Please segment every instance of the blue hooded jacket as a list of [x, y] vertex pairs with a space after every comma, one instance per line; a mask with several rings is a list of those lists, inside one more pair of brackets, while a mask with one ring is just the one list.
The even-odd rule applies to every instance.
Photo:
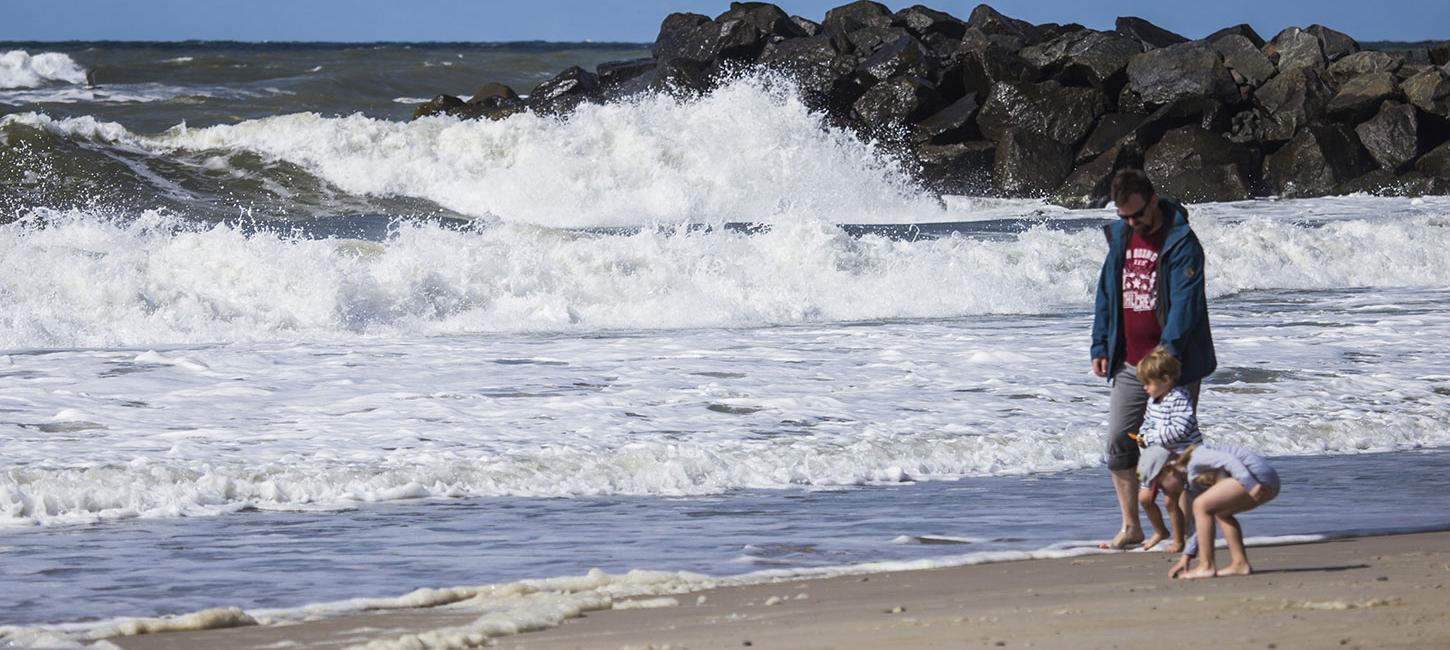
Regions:
[[[1160, 344], [1183, 364], [1179, 383], [1184, 386], [1201, 380], [1216, 370], [1216, 358], [1210, 329], [1204, 276], [1205, 258], [1201, 245], [1188, 223], [1187, 211], [1177, 202], [1160, 197], [1159, 208], [1164, 216], [1168, 230], [1159, 258], [1156, 280], [1156, 316], [1162, 331]], [[1090, 358], [1108, 358], [1108, 377], [1110, 382], [1125, 361], [1126, 349], [1122, 327], [1122, 276], [1127, 248], [1132, 233], [1126, 222], [1120, 220], [1104, 227], [1109, 247], [1097, 286]]]

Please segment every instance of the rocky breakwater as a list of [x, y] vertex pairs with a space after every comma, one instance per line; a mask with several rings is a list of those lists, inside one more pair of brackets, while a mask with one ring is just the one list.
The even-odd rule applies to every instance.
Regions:
[[966, 19], [918, 5], [895, 12], [876, 2], [859, 1], [830, 10], [820, 22], [793, 16], [768, 3], [736, 2], [716, 18], [679, 12], [664, 19], [650, 58], [601, 64], [594, 72], [572, 67], [521, 96], [511, 88], [490, 82], [469, 100], [443, 95], [417, 108], [416, 117], [445, 113], [464, 118], [502, 119], [520, 111], [563, 115], [585, 102], [608, 102], [647, 92], [703, 93], [739, 72], [760, 66], [797, 82], [803, 99], [836, 126], [852, 129], [909, 160], [924, 185], [941, 193], [1050, 198], [1069, 207], [1104, 206], [1109, 178], [1120, 167], [1144, 167], [1165, 191], [1190, 201], [1226, 201], [1261, 196], [1313, 196], [1364, 191], [1387, 194], [1450, 194], [1450, 43], [1373, 52], [1350, 36], [1324, 26], [1288, 27], [1267, 41], [1247, 25], [1231, 26], [1194, 41], [1135, 17], [1119, 17], [1113, 31], [1098, 31], [1075, 24], [1031, 24], [979, 4]]

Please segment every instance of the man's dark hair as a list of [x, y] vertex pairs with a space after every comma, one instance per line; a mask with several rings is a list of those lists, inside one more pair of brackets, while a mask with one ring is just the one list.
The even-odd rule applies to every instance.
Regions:
[[1114, 175], [1111, 185], [1111, 197], [1116, 204], [1126, 203], [1131, 195], [1141, 195], [1146, 201], [1155, 195], [1152, 183], [1144, 172], [1139, 169], [1126, 168], [1119, 171]]

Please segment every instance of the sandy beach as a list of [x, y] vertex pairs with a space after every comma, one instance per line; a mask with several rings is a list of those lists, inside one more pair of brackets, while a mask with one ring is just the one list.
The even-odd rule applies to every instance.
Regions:
[[[977, 647], [1090, 648], [1176, 647], [1185, 648], [1450, 648], [1450, 531], [1374, 537], [1250, 549], [1256, 576], [1188, 582], [1166, 579], [1171, 556], [1160, 553], [1124, 553], [840, 577], [708, 590], [645, 602], [634, 608], [616, 601], [612, 610], [593, 611], [555, 628], [494, 639], [496, 647], [517, 650], [656, 648], [952, 648]], [[358, 615], [284, 626], [259, 626], [114, 638], [109, 640], [126, 650], [294, 648], [341, 648], [381, 641], [389, 647], [410, 635], [467, 624], [477, 618], [477, 612], [438, 608]]]

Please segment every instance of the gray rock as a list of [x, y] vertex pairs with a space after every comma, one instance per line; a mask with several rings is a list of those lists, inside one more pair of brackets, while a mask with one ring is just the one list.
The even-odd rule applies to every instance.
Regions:
[[936, 63], [919, 40], [908, 35], [885, 45], [863, 61], [856, 70], [857, 75], [864, 85], [870, 86], [888, 79], [900, 77], [913, 77], [927, 79], [933, 77], [936, 71]]
[[1104, 207], [1110, 203], [1110, 188], [1112, 176], [1119, 170], [1125, 168], [1139, 168], [1143, 165], [1141, 155], [1133, 153], [1122, 147], [1112, 147], [1094, 159], [1075, 168], [1053, 195], [1053, 201], [1062, 206], [1074, 209], [1095, 209]]
[[525, 103], [512, 88], [504, 84], [493, 82], [484, 86], [471, 98], [467, 102], [467, 112], [470, 117], [482, 117], [492, 120], [500, 120], [525, 110]]
[[1226, 102], [1238, 101], [1240, 94], [1219, 53], [1206, 43], [1196, 41], [1155, 49], [1133, 57], [1127, 67], [1129, 81], [1128, 88], [1134, 91], [1148, 104], [1163, 105], [1186, 97], [1207, 97]]
[[1203, 39], [1212, 43], [1228, 35], [1236, 35], [1245, 37], [1253, 44], [1255, 48], [1262, 49], [1266, 43], [1264, 39], [1249, 25], [1245, 23], [1221, 29], [1211, 34]]
[[1144, 19], [1136, 17], [1118, 17], [1115, 22], [1115, 32], [1134, 39], [1142, 43], [1145, 49], [1156, 49], [1187, 42], [1189, 39], [1178, 34], [1162, 28]]
[[1432, 68], [1403, 81], [1402, 88], [1408, 101], [1421, 110], [1434, 115], [1450, 118], [1450, 73], [1441, 68]]
[[1362, 51], [1344, 57], [1329, 65], [1325, 78], [1332, 86], [1337, 87], [1355, 77], [1376, 72], [1396, 72], [1403, 63], [1403, 57], [1380, 51]]
[[612, 61], [599, 64], [595, 71], [601, 85], [607, 90], [614, 89], [651, 72], [656, 69], [656, 61], [650, 57], [630, 60]]
[[1022, 45], [1033, 45], [1042, 39], [1041, 31], [1030, 22], [1007, 17], [986, 4], [980, 4], [973, 10], [968, 19], [967, 24], [968, 28], [975, 28], [984, 33], [990, 35], [994, 34], [1015, 37], [1021, 39]]
[[1426, 176], [1441, 179], [1450, 180], [1450, 142], [1445, 142], [1419, 158], [1415, 164], [1415, 170]]
[[946, 144], [963, 142], [974, 139], [981, 135], [977, 127], [975, 118], [980, 107], [975, 94], [969, 94], [916, 124], [916, 131], [922, 139], [932, 144]]
[[899, 131], [908, 124], [916, 122], [932, 115], [944, 107], [944, 102], [930, 83], [921, 79], [904, 77], [884, 81], [868, 89], [853, 105], [852, 112], [854, 117], [878, 135], [888, 135]]
[[964, 37], [956, 56], [957, 64], [952, 68], [960, 78], [964, 91], [976, 93], [980, 97], [986, 97], [996, 84], [1008, 82], [1031, 82], [1040, 79], [1040, 71], [1014, 52], [979, 31], [969, 30], [968, 36]]
[[1339, 125], [1317, 124], [1305, 128], [1288, 143], [1265, 160], [1264, 179], [1271, 192], [1284, 197], [1320, 196], [1329, 193], [1338, 185], [1368, 170], [1365, 157], [1354, 133]]
[[1356, 77], [1345, 83], [1327, 105], [1326, 110], [1331, 117], [1349, 123], [1358, 123], [1374, 115], [1384, 101], [1398, 97], [1400, 93], [1399, 85], [1396, 76], [1391, 72], [1377, 72]]
[[1118, 34], [1083, 30], [1068, 33], [1050, 41], [1023, 49], [1020, 54], [1028, 63], [1042, 70], [1044, 75], [1066, 85], [1092, 85], [1115, 97], [1126, 80], [1125, 72], [1128, 62], [1134, 56], [1143, 52], [1141, 44], [1135, 40]]
[[1311, 67], [1299, 67], [1283, 71], [1259, 88], [1254, 98], [1263, 115], [1263, 139], [1271, 141], [1282, 141], [1291, 139], [1303, 127], [1320, 118], [1333, 94], [1317, 70]]
[[1357, 126], [1355, 130], [1361, 142], [1378, 165], [1383, 169], [1395, 171], [1403, 168], [1417, 156], [1420, 136], [1417, 113], [1414, 107], [1396, 102], [1387, 102], [1373, 118]]
[[997, 193], [1007, 196], [1046, 196], [1058, 188], [1072, 171], [1072, 152], [1071, 148], [1047, 136], [1023, 130], [1012, 130], [1003, 135], [998, 142], [995, 152], [992, 179], [993, 186]]
[[436, 115], [454, 115], [456, 111], [464, 107], [465, 103], [462, 99], [451, 95], [441, 94], [426, 102], [419, 105], [415, 110], [413, 117], [415, 119]]
[[760, 63], [795, 78], [804, 92], [811, 94], [828, 94], [837, 80], [848, 75], [857, 65], [856, 59], [839, 52], [831, 35], [820, 34], [815, 36], [786, 40], [771, 44], [762, 55]]
[[[848, 44], [843, 50], [849, 51], [862, 59], [870, 56], [879, 50], [902, 38], [912, 38], [909, 32], [903, 28], [895, 27], [864, 27], [844, 34], [844, 42]], [[838, 37], [837, 44], [842, 43]]]
[[993, 88], [978, 115], [977, 122], [983, 133], [993, 140], [1000, 140], [1012, 131], [1027, 131], [1047, 137], [1071, 149], [1088, 134], [1097, 120], [1106, 110], [1102, 92], [1092, 88], [1065, 87], [1052, 81], [1038, 83], [1001, 83]]
[[1254, 88], [1259, 87], [1277, 72], [1269, 59], [1247, 38], [1238, 34], [1226, 34], [1215, 40], [1211, 40], [1212, 47], [1222, 56], [1225, 66], [1232, 72], [1241, 76], [1243, 80], [1242, 84]]
[[894, 16], [896, 23], [904, 26], [920, 38], [925, 38], [932, 35], [938, 35], [953, 39], [960, 40], [965, 33], [966, 23], [947, 13], [931, 9], [921, 5], [914, 5], [896, 12]]
[[1384, 196], [1405, 196], [1412, 197], [1447, 193], [1450, 188], [1450, 182], [1426, 176], [1416, 171], [1410, 171], [1400, 175], [1385, 169], [1377, 169], [1336, 186], [1332, 193], [1340, 195], [1362, 193]]
[[596, 75], [577, 66], [572, 66], [554, 77], [535, 86], [529, 94], [527, 105], [531, 111], [542, 114], [561, 114], [574, 110], [579, 104], [598, 100], [602, 90]]
[[[698, 35], [694, 33], [697, 28], [712, 22], [708, 16], [691, 13], [672, 13], [663, 20], [656, 40], [650, 50], [656, 59], [671, 59], [683, 56], [688, 52], [702, 47], [698, 40]], [[704, 54], [695, 54], [695, 56], [704, 56]]]
[[1314, 36], [1320, 42], [1321, 50], [1328, 62], [1333, 62], [1361, 50], [1359, 44], [1350, 36], [1319, 24], [1314, 24], [1309, 27], [1307, 31]]
[[1318, 70], [1324, 69], [1327, 63], [1320, 40], [1311, 33], [1296, 27], [1291, 27], [1282, 31], [1263, 47], [1263, 52], [1276, 66], [1281, 72], [1299, 68], [1312, 68]]
[[1440, 66], [1444, 66], [1450, 63], [1450, 41], [1443, 41], [1427, 48], [1427, 56], [1431, 64]]
[[792, 15], [790, 18], [802, 31], [807, 36], [815, 36], [821, 32], [821, 24], [799, 16]]
[[958, 195], [983, 195], [992, 192], [992, 169], [997, 145], [986, 141], [971, 141], [963, 143], [940, 145], [926, 145], [918, 149], [917, 158], [921, 171], [921, 179], [926, 188], [939, 194]]
[[858, 1], [829, 10], [821, 23], [822, 31], [847, 33], [870, 27], [883, 28], [892, 26], [893, 18], [889, 9], [880, 3], [863, 0]]
[[1137, 126], [1143, 122], [1146, 116], [1141, 114], [1109, 113], [1102, 117], [1082, 145], [1077, 154], [1076, 161], [1080, 164], [1099, 156], [1115, 146], [1123, 138], [1134, 132]]
[[1160, 190], [1186, 201], [1195, 202], [1244, 200], [1251, 196], [1249, 172], [1253, 159], [1248, 149], [1242, 145], [1232, 142], [1221, 134], [1211, 132], [1197, 126], [1187, 126], [1167, 132], [1160, 141], [1149, 149], [1145, 157], [1144, 170]]

